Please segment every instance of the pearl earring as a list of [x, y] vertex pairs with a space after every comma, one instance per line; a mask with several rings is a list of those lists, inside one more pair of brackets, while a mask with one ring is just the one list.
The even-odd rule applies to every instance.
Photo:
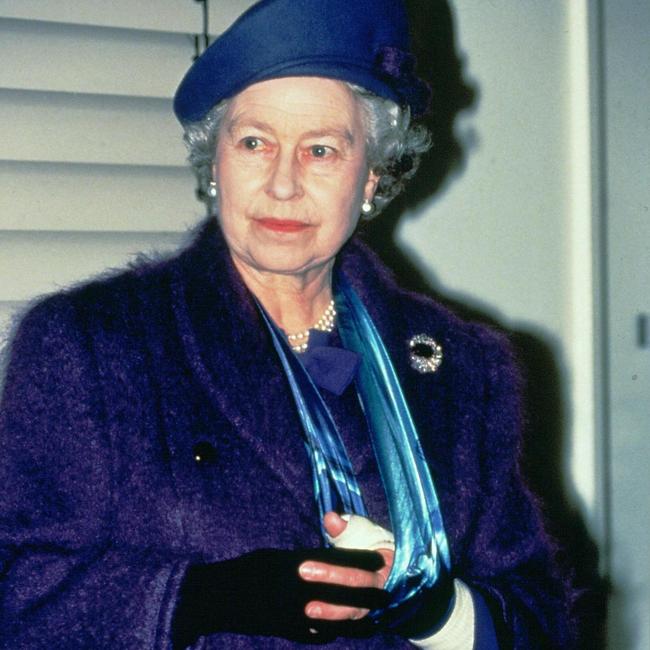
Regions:
[[217, 194], [217, 186], [216, 182], [212, 180], [209, 183], [207, 191], [207, 195], [211, 198], [216, 198]]
[[369, 216], [374, 212], [375, 208], [375, 206], [373, 202], [365, 198], [361, 206], [361, 212], [362, 212], [364, 216]]

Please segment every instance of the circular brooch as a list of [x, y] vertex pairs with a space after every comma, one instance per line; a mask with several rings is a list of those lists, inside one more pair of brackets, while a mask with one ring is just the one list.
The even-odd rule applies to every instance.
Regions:
[[409, 350], [409, 360], [412, 368], [421, 373], [432, 373], [436, 371], [442, 363], [443, 355], [441, 346], [435, 340], [429, 336], [424, 334], [419, 334], [412, 337], [408, 342]]

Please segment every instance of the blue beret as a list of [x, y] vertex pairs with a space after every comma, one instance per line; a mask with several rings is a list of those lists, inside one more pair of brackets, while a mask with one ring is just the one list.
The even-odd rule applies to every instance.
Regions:
[[262, 0], [245, 12], [231, 27], [215, 40], [193, 64], [179, 85], [174, 100], [174, 112], [182, 123], [200, 120], [220, 101], [233, 96], [251, 84], [273, 78], [292, 76], [317, 76], [338, 79], [356, 84], [380, 96], [410, 107], [413, 115], [420, 115], [427, 110], [430, 94], [428, 85], [414, 75], [414, 58], [410, 52], [407, 16], [401, 0]]

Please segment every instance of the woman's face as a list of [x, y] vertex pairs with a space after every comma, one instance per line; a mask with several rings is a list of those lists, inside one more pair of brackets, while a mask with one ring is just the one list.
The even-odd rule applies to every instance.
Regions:
[[313, 77], [292, 77], [270, 80], [251, 85], [232, 100], [220, 130], [213, 172], [218, 185], [218, 213], [223, 233], [236, 263], [257, 271], [296, 276], [327, 266], [356, 228], [363, 198], [372, 199], [378, 178], [367, 168], [365, 134], [360, 108], [353, 94], [346, 85], [338, 81]]

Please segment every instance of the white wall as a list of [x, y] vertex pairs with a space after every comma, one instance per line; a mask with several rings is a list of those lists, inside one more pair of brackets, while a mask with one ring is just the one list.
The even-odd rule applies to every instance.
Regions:
[[505, 326], [531, 333], [552, 348], [563, 374], [568, 421], [566, 447], [568, 487], [596, 537], [602, 537], [597, 436], [594, 420], [592, 267], [591, 140], [588, 37], [589, 26], [583, 2], [521, 0], [499, 3], [466, 0], [454, 3], [458, 44], [466, 62], [466, 75], [478, 90], [477, 104], [459, 119], [458, 130], [468, 149], [466, 169], [439, 194], [401, 224], [400, 243], [417, 257], [437, 288], [492, 315]]

